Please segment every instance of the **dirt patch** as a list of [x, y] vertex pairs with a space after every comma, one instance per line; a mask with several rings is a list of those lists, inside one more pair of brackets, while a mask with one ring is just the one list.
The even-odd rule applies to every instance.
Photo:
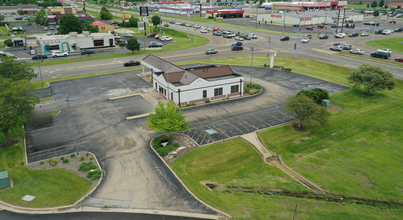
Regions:
[[373, 184], [367, 175], [360, 172], [357, 172], [356, 175], [356, 177], [358, 181], [362, 187], [368, 190], [372, 190], [374, 189], [374, 185]]
[[[336, 113], [343, 110], [344, 109], [340, 106], [333, 104], [332, 105], [331, 103], [330, 108], [326, 109], [329, 111], [327, 112]], [[322, 107], [321, 104], [316, 104], [319, 106], [317, 107]]]
[[[77, 174], [83, 178], [90, 181], [91, 182], [95, 185], [97, 185], [97, 184], [100, 179], [91, 180], [93, 179], [87, 177], [88, 170], [87, 172], [83, 172], [78, 170], [79, 166], [84, 162], [87, 163], [91, 161], [97, 166], [97, 169], [101, 169], [100, 168], [96, 162], [94, 157], [91, 153], [87, 156], [84, 154], [87, 154], [83, 152], [81, 153], [80, 153], [79, 157], [75, 157], [71, 158], [71, 155], [65, 155], [55, 158], [51, 158], [58, 162], [55, 166], [51, 166], [49, 160], [43, 161], [45, 163], [38, 162], [32, 163], [27, 165], [28, 168], [36, 170], [41, 170], [54, 169], [61, 168], [72, 172]], [[64, 163], [60, 160], [62, 156], [64, 158], [69, 160], [69, 162], [68, 163]], [[84, 156], [84, 160], [80, 160], [82, 156], [83, 158]]]
[[186, 135], [177, 133], [175, 134], [171, 134], [170, 136], [172, 139], [172, 143], [179, 143], [179, 148], [175, 151], [171, 152], [166, 156], [162, 157], [166, 163], [167, 162], [169, 164], [173, 162], [177, 159], [189, 152], [199, 147], [199, 145], [192, 139]]
[[2, 148], [11, 147], [16, 145], [21, 141], [18, 139], [11, 139], [11, 140], [10, 142], [4, 141], [4, 142], [0, 144], [0, 149]]

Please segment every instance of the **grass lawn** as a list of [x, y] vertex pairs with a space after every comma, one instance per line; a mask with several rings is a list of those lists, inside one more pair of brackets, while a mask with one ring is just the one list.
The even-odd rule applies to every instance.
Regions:
[[[376, 92], [374, 97], [365, 97], [362, 89], [354, 89], [331, 95], [332, 102], [343, 107], [343, 111], [333, 114], [328, 127], [311, 129], [304, 132], [297, 132], [289, 125], [273, 128], [260, 132], [259, 136], [269, 150], [281, 156], [286, 164], [329, 192], [347, 197], [354, 197], [403, 202], [403, 164], [401, 159], [403, 155], [403, 136], [401, 135], [403, 118], [402, 92], [403, 82], [397, 79], [397, 87], [392, 91]], [[222, 142], [196, 149], [175, 161], [171, 166], [190, 189], [205, 202], [233, 216], [233, 219], [291, 219], [296, 204], [298, 204], [297, 219], [402, 219], [403, 210], [385, 210], [363, 205], [344, 204], [286, 197], [260, 195], [252, 193], [213, 193], [200, 183], [203, 181], [215, 181], [235, 185], [262, 187], [261, 180], [270, 175], [271, 179], [263, 180], [264, 184], [272, 184], [278, 188], [291, 187], [273, 182], [279, 175], [267, 170], [259, 172], [267, 172], [263, 178], [245, 158], [237, 158], [238, 152], [246, 158], [249, 154], [239, 149], [244, 143], [238, 139], [233, 139], [230, 143]], [[345, 78], [351, 69], [312, 60], [298, 59], [296, 63], [289, 57], [276, 57], [275, 64], [292, 68], [294, 72], [298, 72], [345, 85], [349, 85]], [[204, 61], [208, 63], [249, 65], [250, 58], [240, 58], [226, 58]], [[266, 57], [261, 57], [253, 62], [258, 67], [268, 61]], [[239, 161], [247, 161], [238, 165]], [[231, 148], [225, 147], [229, 143]]]
[[[0, 191], [0, 200], [18, 206], [42, 208], [45, 207], [55, 207], [73, 204], [75, 202], [87, 193], [94, 187], [91, 182], [82, 178], [76, 174], [63, 169], [41, 170], [29, 170], [24, 164], [24, 155], [23, 140], [18, 145], [11, 147], [0, 149], [0, 171], [8, 170], [10, 177], [13, 181], [14, 187], [9, 189]], [[25, 195], [32, 195], [37, 197], [33, 201], [29, 202], [22, 200]], [[14, 138], [20, 137], [19, 133], [22, 131], [11, 131], [10, 135]], [[0, 144], [5, 140], [4, 134], [0, 132]]]
[[9, 31], [6, 27], [2, 26], [0, 26], [0, 33], [8, 33]]
[[385, 48], [389, 48], [392, 50], [392, 54], [394, 52], [398, 52], [403, 53], [403, 37], [399, 37], [401, 38], [393, 38], [381, 40], [374, 40], [374, 43], [371, 42], [373, 41], [369, 41], [365, 42], [365, 45], [371, 47], [373, 47], [379, 49]]
[[[120, 53], [116, 54], [111, 54], [96, 56], [85, 56], [76, 58], [55, 60], [47, 61], [41, 63], [41, 66], [55, 65], [60, 64], [80, 62], [96, 60], [108, 59], [113, 58], [133, 56], [142, 55], [154, 54], [175, 51], [182, 50], [199, 47], [207, 44], [211, 41], [207, 38], [199, 36], [197, 38], [196, 46], [192, 43], [190, 43], [186, 33], [181, 32], [166, 28], [161, 28], [166, 31], [165, 35], [173, 38], [174, 42], [170, 44], [165, 46], [161, 49], [157, 50], [148, 50], [144, 51], [141, 47], [140, 51]], [[38, 66], [38, 62], [29, 63], [32, 68]], [[137, 30], [137, 28], [133, 28], [133, 30]], [[147, 42], [151, 41], [150, 38]]]

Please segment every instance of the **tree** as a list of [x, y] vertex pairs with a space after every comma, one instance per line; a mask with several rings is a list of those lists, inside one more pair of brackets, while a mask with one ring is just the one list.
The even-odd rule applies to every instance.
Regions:
[[366, 11], [362, 10], [361, 9], [360, 14], [365, 14], [365, 12]]
[[0, 77], [0, 131], [3, 132], [7, 139], [7, 142], [10, 143], [11, 139], [8, 131], [12, 128], [18, 127], [27, 124], [28, 120], [27, 116], [34, 110], [35, 104], [39, 103], [39, 98], [34, 94], [30, 92], [33, 88], [33, 84], [26, 80], [19, 80], [15, 81], [10, 78], [6, 78]]
[[34, 19], [35, 23], [39, 25], [39, 24], [43, 24], [46, 20], [47, 19], [45, 10], [42, 8], [35, 16], [34, 14]]
[[385, 4], [384, 5], [384, 0], [380, 0], [379, 5], [379, 7], [383, 7]]
[[166, 105], [161, 102], [160, 101], [155, 109], [155, 113], [150, 115], [147, 119], [147, 123], [149, 128], [154, 131], [161, 132], [165, 132], [169, 135], [177, 131], [181, 132], [185, 131], [190, 127], [190, 123], [185, 120], [185, 115], [184, 117], [183, 112], [173, 101], [168, 101]]
[[140, 21], [139, 18], [132, 16], [129, 20], [130, 26], [133, 27], [138, 27], [138, 22]]
[[402, 8], [399, 4], [399, 6], [397, 6], [397, 9], [401, 9]]
[[379, 15], [379, 10], [375, 10], [373, 13], [373, 16], [378, 17]]
[[10, 79], [14, 81], [23, 80], [29, 81], [32, 79], [37, 77], [37, 75], [31, 67], [29, 67], [29, 63], [26, 61], [17, 61], [15, 57], [7, 56], [3, 56], [5, 57], [1, 57], [2, 64], [0, 64], [1, 69], [0, 73], [0, 77], [3, 78]]
[[93, 23], [89, 21], [85, 21], [83, 24], [83, 31], [90, 31], [92, 33], [98, 33], [99, 31], [99, 27], [95, 25], [95, 26], [91, 24]]
[[371, 7], [374, 8], [378, 7], [378, 4], [376, 0], [375, 0], [371, 3]]
[[161, 18], [159, 16], [155, 15], [151, 18], [151, 19], [154, 26], [160, 25], [161, 21]]
[[18, 10], [17, 13], [19, 15], [23, 15], [24, 13], [24, 11], [22, 10]]
[[112, 15], [107, 8], [103, 7], [102, 6], [100, 13], [100, 18], [103, 20], [111, 20], [113, 16]]
[[312, 99], [303, 95], [298, 95], [294, 96], [290, 96], [287, 100], [285, 107], [288, 112], [294, 113], [299, 121], [298, 127], [302, 126], [305, 127], [313, 127], [318, 125], [325, 126], [328, 124], [328, 120], [331, 114], [327, 110], [327, 109], [323, 107], [319, 107]]
[[72, 15], [64, 15], [60, 20], [59, 25], [60, 23], [60, 32], [63, 36], [63, 34], [68, 34], [71, 32], [77, 32], [80, 34], [81, 34], [83, 30], [82, 25], [76, 16]]
[[367, 4], [367, 8], [371, 7], [370, 6], [370, 4]]
[[360, 1], [358, 4], [359, 5], [363, 5], [363, 1], [361, 0]]
[[140, 49], [140, 42], [139, 44], [136, 38], [132, 38], [128, 40], [127, 43], [126, 48], [134, 53], [134, 51], [139, 51]]
[[365, 95], [372, 95], [370, 90], [377, 91], [382, 91], [386, 89], [391, 90], [395, 87], [395, 82], [393, 76], [393, 74], [388, 71], [383, 69], [380, 67], [367, 64], [363, 64], [359, 66], [359, 69], [352, 71], [347, 78], [349, 83], [353, 84], [353, 88], [359, 88], [362, 84], [366, 90]]

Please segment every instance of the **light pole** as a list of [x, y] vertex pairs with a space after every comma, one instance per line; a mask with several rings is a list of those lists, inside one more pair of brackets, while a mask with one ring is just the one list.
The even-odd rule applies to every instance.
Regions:
[[[41, 79], [42, 87], [44, 87], [43, 80], [41, 72], [40, 61], [39, 62], [39, 57], [38, 57], [37, 57], [39, 69]], [[40, 49], [38, 49], [36, 53], [37, 55], [38, 56], [40, 55], [42, 61], [42, 56], [43, 55], [39, 54]]]
[[283, 23], [283, 34], [284, 36], [285, 28], [285, 22], [286, 16], [285, 18], [286, 14], [285, 16], [286, 11], [284, 9], [283, 12], [284, 16]]
[[327, 23], [327, 13], [325, 13], [325, 23]]
[[250, 83], [252, 84], [253, 69], [253, 52], [255, 51], [253, 47], [251, 47], [252, 54], [251, 67], [251, 74]]
[[257, 7], [256, 14], [256, 27], [257, 29], [258, 17], [258, 7], [259, 3], [257, 1], [256, 3], [256, 9]]
[[65, 97], [65, 101], [67, 101], [68, 108], [70, 120], [73, 132], [75, 142], [75, 146], [77, 155], [78, 157], [79, 154], [77, 146], [77, 142], [74, 128], [72, 118], [70, 109], [69, 105], [69, 101], [75, 101], [75, 99], [70, 99], [70, 97], [68, 93]]
[[194, 26], [195, 32], [195, 47], [196, 45], [196, 30], [197, 32], [196, 23], [196, 19], [195, 17], [195, 22]]
[[298, 34], [296, 44], [295, 51], [296, 49], [295, 54], [295, 61], [297, 58], [297, 53], [299, 38], [300, 33], [301, 19], [299, 22]]
[[375, 33], [376, 29], [376, 25], [377, 19], [379, 15], [377, 16], [376, 17], [375, 25], [373, 33], [372, 43], [373, 45]]

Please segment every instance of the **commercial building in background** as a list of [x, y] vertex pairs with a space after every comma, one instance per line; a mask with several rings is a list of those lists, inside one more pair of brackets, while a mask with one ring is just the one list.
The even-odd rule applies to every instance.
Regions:
[[[191, 2], [157, 2], [155, 6], [156, 7], [158, 8], [160, 13], [165, 13], [181, 15], [186, 15], [187, 13], [192, 14], [200, 14], [200, 5], [192, 5]], [[202, 6], [202, 14], [206, 14], [206, 11], [211, 10], [217, 9], [221, 9], [220, 7], [206, 6]]]
[[0, 6], [0, 14], [11, 13], [17, 13], [17, 11], [22, 10], [24, 15], [32, 15], [37, 13], [40, 9], [37, 5], [33, 4], [19, 4], [16, 6]]
[[225, 10], [209, 10], [208, 9], [207, 14], [217, 18], [224, 18], [222, 19], [229, 18], [242, 18], [245, 11], [240, 9], [227, 9]]
[[78, 34], [75, 32], [73, 32], [68, 35], [59, 35], [45, 36], [37, 37], [38, 42], [39, 40], [40, 49], [43, 54], [50, 54], [54, 51], [71, 52], [79, 51], [83, 49], [89, 49], [100, 48], [113, 47], [115, 46], [115, 42], [113, 34], [109, 33], [89, 33], [88, 31], [84, 31], [83, 34]]
[[153, 55], [149, 55], [140, 61], [142, 66], [151, 69], [153, 89], [167, 100], [172, 100], [180, 106], [184, 106], [190, 104], [207, 102], [205, 100], [216, 101], [227, 98], [235, 97], [243, 95], [244, 77], [241, 75], [233, 72], [231, 68], [227, 65], [221, 66], [204, 66], [189, 68], [185, 69]]
[[[55, 15], [48, 15], [47, 21], [46, 22], [48, 25], [52, 25], [59, 24], [60, 19], [66, 15], [67, 14], [59, 14]], [[85, 14], [76, 14], [75, 16], [77, 17], [80, 22], [91, 21], [91, 22], [95, 20], [90, 16]]]
[[106, 33], [113, 32], [115, 28], [111, 25], [103, 22], [98, 21], [94, 21], [91, 25], [96, 26], [98, 26], [99, 32], [100, 33]]
[[315, 9], [322, 10], [333, 10], [341, 8], [346, 8], [347, 6], [347, 1], [322, 0], [292, 0], [294, 1], [280, 2], [276, 2], [264, 3], [261, 5], [267, 9], [293, 10], [317, 10]]
[[69, 6], [71, 7], [48, 7], [48, 14], [51, 15], [68, 14], [74, 14], [72, 15], [79, 14], [83, 14], [83, 8], [79, 7], [75, 7]]

